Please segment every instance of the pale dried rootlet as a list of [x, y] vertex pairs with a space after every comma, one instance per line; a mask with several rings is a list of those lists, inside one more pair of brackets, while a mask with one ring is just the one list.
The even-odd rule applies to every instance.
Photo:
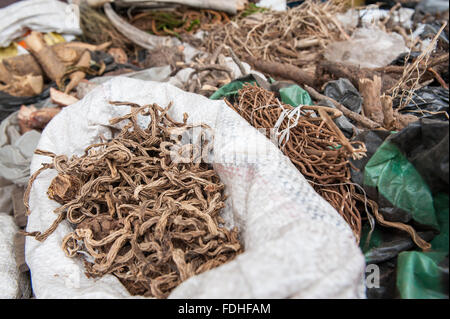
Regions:
[[320, 54], [328, 42], [347, 40], [349, 36], [336, 18], [336, 14], [345, 10], [345, 1], [340, 0], [321, 2], [308, 0], [298, 6], [285, 11], [269, 11], [261, 12], [237, 19], [230, 24], [215, 26], [205, 39], [204, 46], [207, 52], [214, 52], [220, 45], [224, 44], [232, 48], [238, 57], [244, 61], [248, 62], [247, 56], [266, 61], [285, 63], [296, 66], [304, 70], [308, 69], [314, 73], [314, 64], [321, 59]]
[[[200, 160], [211, 150], [212, 143], [206, 141], [206, 134], [199, 135], [204, 149], [199, 148], [200, 143], [181, 144], [181, 136], [194, 127], [185, 123], [188, 115], [184, 115], [184, 123], [177, 123], [168, 116], [167, 112], [170, 107], [164, 109], [155, 104], [142, 106], [130, 103], [111, 102], [117, 105], [129, 105], [133, 108], [130, 114], [110, 120], [113, 125], [123, 121], [127, 122], [119, 134], [111, 140], [89, 146], [83, 155], [70, 158], [39, 150], [35, 153], [52, 157], [52, 163], [43, 165], [31, 178], [25, 197], [25, 203], [28, 209], [28, 197], [33, 182], [41, 171], [50, 168], [58, 171], [48, 190], [48, 197], [63, 205], [54, 211], [58, 217], [52, 226], [44, 232], [25, 233], [43, 241], [53, 232], [62, 220], [66, 219], [76, 228], [63, 239], [62, 247], [68, 257], [90, 256], [85, 259], [86, 275], [94, 277], [110, 274], [116, 275], [132, 294], [164, 298], [184, 280], [227, 262], [244, 250], [238, 239], [238, 229], [230, 230], [224, 227], [224, 221], [219, 214], [224, 205], [224, 186], [211, 166]], [[143, 130], [137, 123], [138, 114], [151, 117], [150, 124]]]

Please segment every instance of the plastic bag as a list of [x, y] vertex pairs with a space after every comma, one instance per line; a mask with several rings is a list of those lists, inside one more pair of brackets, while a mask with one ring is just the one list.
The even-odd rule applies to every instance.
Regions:
[[418, 51], [414, 51], [412, 52], [408, 52], [400, 54], [399, 56], [392, 61], [389, 65], [392, 65], [403, 66], [407, 64], [411, 63], [423, 52]]
[[360, 28], [356, 30], [348, 41], [335, 42], [328, 45], [325, 52], [325, 58], [332, 62], [336, 62], [359, 66], [363, 68], [374, 68], [386, 66], [400, 54], [408, 51], [402, 36], [396, 33], [387, 33], [375, 27], [370, 28]]
[[363, 98], [361, 96], [358, 91], [349, 80], [344, 78], [341, 78], [335, 81], [329, 81], [326, 85], [324, 92], [325, 95], [333, 99], [343, 105], [347, 108], [356, 113], [360, 113], [362, 109]]
[[405, 299], [448, 299], [448, 274], [449, 270], [448, 259], [448, 252], [422, 252], [412, 251], [400, 253], [398, 259], [397, 285], [401, 297]]
[[[361, 23], [361, 27], [369, 27], [382, 19], [384, 19], [390, 15], [390, 9], [382, 9], [383, 5], [381, 5], [380, 8], [376, 7], [367, 7], [363, 9], [348, 9], [345, 13], [341, 13], [336, 15], [337, 20], [340, 22], [345, 29], [349, 29], [356, 28]], [[391, 16], [392, 22], [398, 24], [407, 29], [412, 28], [412, 18], [415, 12], [415, 10], [405, 7], [401, 7]], [[386, 2], [382, 3], [386, 5]], [[393, 1], [391, 2], [397, 3]]]
[[[426, 86], [415, 91], [411, 101], [400, 110], [401, 113], [412, 114], [421, 118], [437, 119], [445, 121], [448, 121], [449, 107], [449, 90], [441, 87], [436, 87]], [[398, 107], [400, 103], [400, 99], [395, 99], [393, 102], [394, 109]]]
[[[449, 158], [448, 133], [448, 122], [426, 119], [422, 119], [411, 124], [396, 134], [378, 130], [363, 132], [355, 138], [366, 143], [368, 158], [352, 162], [359, 170], [352, 170], [352, 181], [363, 186], [369, 196], [378, 202], [380, 212], [389, 221], [412, 222], [419, 236], [431, 244], [431, 254], [413, 251], [416, 247], [412, 242], [409, 235], [394, 229], [377, 226], [371, 231], [368, 224], [364, 225], [361, 244], [367, 263], [375, 263], [380, 266], [381, 287], [368, 289], [367, 294], [370, 298], [391, 298], [397, 295], [402, 298], [448, 298], [448, 277], [445, 288], [445, 273], [448, 276], [448, 264], [443, 266], [438, 263], [448, 254], [449, 244], [449, 231], [448, 164]], [[439, 260], [434, 259], [435, 253], [439, 253]]]
[[446, 0], [423, 0], [416, 6], [416, 10], [428, 13], [434, 14], [447, 11], [449, 10], [449, 2]]
[[384, 216], [386, 220], [406, 223], [412, 220], [423, 225], [439, 230], [434, 203], [435, 194], [443, 192], [448, 188], [449, 160], [448, 133], [448, 122], [426, 119], [422, 119], [409, 125], [400, 132], [387, 137], [388, 132], [367, 131], [356, 137], [356, 140], [364, 141], [368, 150], [368, 156], [362, 160], [352, 161], [358, 171], [352, 169], [352, 181], [364, 187], [369, 196], [379, 204], [379, 210]]
[[313, 103], [311, 98], [307, 92], [299, 86], [297, 85], [289, 85], [291, 86], [284, 87], [279, 90], [279, 92], [282, 102], [290, 105], [296, 107], [300, 105], [312, 105]]
[[[112, 107], [108, 101], [127, 101], [141, 104], [156, 103], [164, 107], [173, 102], [169, 115], [177, 121], [181, 121], [185, 112], [189, 114], [188, 123], [205, 123], [214, 130], [214, 168], [225, 185], [228, 198], [222, 214], [227, 225], [236, 225], [240, 229], [245, 251], [234, 260], [217, 268], [190, 278], [175, 289], [169, 297], [175, 298], [365, 298], [364, 271], [364, 259], [348, 224], [324, 199], [319, 196], [294, 166], [269, 139], [252, 127], [222, 101], [214, 101], [201, 96], [183, 91], [169, 84], [117, 77], [92, 91], [82, 100], [63, 109], [47, 126], [43, 132], [38, 148], [67, 156], [80, 155], [88, 145], [98, 142], [101, 134], [108, 138], [111, 134], [109, 119], [129, 113], [129, 106]], [[29, 236], [26, 240], [26, 260], [32, 275], [33, 289], [37, 298], [124, 298], [131, 297], [118, 279], [111, 275], [95, 279], [85, 277], [83, 261], [66, 257], [61, 248], [61, 240], [72, 228], [65, 220], [45, 242], [39, 242]], [[56, 171], [44, 171], [36, 180], [31, 190], [30, 199], [31, 213], [28, 220], [27, 231], [44, 230], [54, 221], [56, 215], [51, 212], [60, 205], [48, 198], [46, 192]], [[34, 154], [30, 170], [34, 172], [49, 158]], [[267, 151], [256, 156], [253, 151], [262, 149]]]
[[271, 10], [278, 11], [285, 11], [286, 9], [286, 0], [260, 0], [257, 4], [258, 7], [270, 8]]
[[[361, 113], [363, 99], [357, 90], [349, 80], [344, 78], [341, 78], [335, 81], [329, 81], [326, 85], [324, 92], [325, 95], [332, 98], [349, 109], [357, 113]], [[360, 131], [357, 127], [353, 125], [352, 121], [343, 115], [333, 121], [336, 123], [336, 124], [343, 132], [345, 136], [349, 138], [353, 136], [354, 134], [358, 134]], [[317, 102], [320, 105], [328, 106], [333, 108], [337, 108], [331, 101], [327, 100], [322, 100]]]

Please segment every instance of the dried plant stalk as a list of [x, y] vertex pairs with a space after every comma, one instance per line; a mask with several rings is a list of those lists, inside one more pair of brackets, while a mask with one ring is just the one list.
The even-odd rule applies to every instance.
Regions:
[[[396, 85], [389, 90], [393, 99], [400, 98], [399, 110], [400, 110], [410, 103], [414, 96], [414, 92], [421, 87], [420, 83], [421, 79], [427, 70], [432, 65], [428, 65], [429, 61], [440, 35], [448, 24], [446, 21], [441, 27], [429, 44], [415, 60], [415, 61], [404, 68], [402, 76], [398, 81]], [[448, 55], [447, 60], [448, 62]]]
[[[24, 197], [29, 214], [28, 198], [32, 183], [44, 169], [56, 169], [58, 174], [48, 189], [48, 196], [62, 205], [54, 211], [58, 217], [51, 227], [42, 233], [36, 232], [24, 233], [43, 242], [65, 218], [76, 228], [65, 237], [61, 246], [68, 257], [87, 255], [85, 260], [86, 274], [91, 277], [95, 277], [112, 274], [119, 278], [132, 294], [164, 298], [184, 280], [229, 261], [243, 250], [238, 238], [238, 230], [225, 228], [220, 212], [224, 205], [224, 186], [210, 165], [200, 160], [211, 150], [212, 144], [207, 141], [204, 130], [199, 139], [201, 143], [181, 144], [180, 137], [188, 133], [194, 126], [186, 124], [187, 113], [184, 117], [184, 123], [177, 123], [166, 114], [171, 105], [164, 109], [155, 104], [142, 106], [130, 103], [110, 102], [116, 105], [129, 105], [133, 108], [130, 114], [110, 120], [111, 124], [127, 122], [119, 134], [111, 140], [89, 146], [81, 157], [75, 156], [69, 159], [65, 156], [38, 150], [37, 154], [53, 157], [52, 163], [43, 165], [31, 178]], [[137, 123], [138, 114], [151, 117], [150, 124], [143, 130]], [[207, 145], [200, 151], [200, 145]]]

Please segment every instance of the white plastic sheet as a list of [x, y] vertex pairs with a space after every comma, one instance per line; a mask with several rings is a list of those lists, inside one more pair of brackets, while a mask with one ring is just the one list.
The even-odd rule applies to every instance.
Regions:
[[378, 28], [374, 27], [356, 29], [352, 36], [349, 40], [331, 43], [326, 47], [325, 54], [325, 58], [329, 61], [336, 62], [358, 66], [364, 68], [374, 68], [386, 66], [401, 54], [409, 51], [402, 36], [394, 32], [389, 34]]

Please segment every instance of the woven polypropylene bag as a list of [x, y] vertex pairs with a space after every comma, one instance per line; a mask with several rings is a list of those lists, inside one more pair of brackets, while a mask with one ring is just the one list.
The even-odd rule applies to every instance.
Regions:
[[[88, 145], [98, 142], [100, 134], [111, 138], [110, 119], [130, 112], [129, 106], [111, 106], [108, 101], [124, 101], [145, 104], [156, 103], [164, 107], [173, 102], [169, 115], [181, 122], [185, 112], [189, 114], [188, 123], [205, 123], [214, 129], [214, 168], [225, 185], [228, 198], [222, 214], [229, 225], [239, 226], [245, 251], [231, 262], [199, 275], [190, 278], [177, 287], [169, 298], [365, 298], [364, 273], [364, 259], [350, 228], [336, 211], [318, 195], [294, 166], [269, 139], [252, 127], [222, 101], [213, 101], [201, 96], [183, 91], [169, 84], [117, 77], [90, 92], [84, 99], [64, 109], [51, 121], [43, 132], [37, 149], [68, 155], [81, 155]], [[26, 241], [26, 260], [31, 271], [34, 292], [37, 298], [124, 298], [130, 296], [118, 279], [110, 275], [95, 279], [85, 277], [82, 260], [67, 258], [61, 248], [62, 238], [73, 229], [65, 220], [47, 240], [41, 243], [29, 236]], [[51, 211], [60, 205], [49, 199], [46, 193], [52, 179], [57, 173], [53, 170], [46, 170], [36, 180], [30, 194], [31, 215], [28, 220], [27, 231], [46, 230], [56, 217]], [[34, 155], [31, 165], [31, 173], [35, 172], [43, 162], [50, 162], [48, 157]], [[141, 125], [147, 125], [141, 117]]]

